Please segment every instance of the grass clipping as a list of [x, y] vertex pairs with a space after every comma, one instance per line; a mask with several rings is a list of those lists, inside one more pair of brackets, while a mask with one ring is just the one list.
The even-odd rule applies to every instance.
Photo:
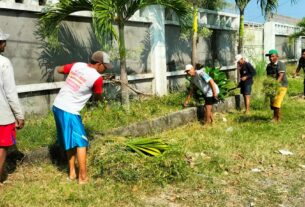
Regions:
[[165, 151], [169, 149], [169, 146], [160, 139], [158, 138], [137, 138], [139, 139], [134, 139], [126, 143], [126, 146], [140, 155], [143, 156], [149, 155], [154, 156], [159, 156]]
[[273, 78], [269, 77], [263, 81], [263, 93], [265, 93], [266, 97], [274, 98], [277, 95], [278, 91], [279, 86], [280, 88], [280, 83], [276, 80]]
[[[123, 140], [119, 140], [115, 139], [111, 140], [102, 139], [93, 141], [89, 156], [89, 162], [90, 170], [93, 174], [93, 177], [99, 177], [116, 181], [122, 183], [134, 183], [146, 181], [152, 183], [160, 184], [162, 185], [168, 183], [183, 181], [188, 178], [192, 171], [185, 157], [185, 152], [180, 146], [170, 146], [163, 143], [160, 139], [152, 138], [142, 138], [130, 140], [125, 139]], [[154, 156], [146, 156], [150, 154]]]

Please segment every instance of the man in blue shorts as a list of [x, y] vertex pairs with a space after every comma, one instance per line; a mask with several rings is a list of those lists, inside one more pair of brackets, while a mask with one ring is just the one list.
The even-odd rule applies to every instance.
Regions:
[[[78, 177], [79, 184], [84, 184], [88, 182], [86, 163], [86, 158], [88, 142], [87, 136], [80, 116], [80, 112], [93, 93], [96, 100], [101, 100], [103, 80], [101, 75], [107, 68], [110, 69], [112, 68], [108, 54], [102, 51], [97, 51], [91, 55], [91, 59], [89, 64], [81, 62], [78, 62], [57, 67], [57, 72], [68, 75], [66, 79], [65, 84], [61, 89], [54, 101], [53, 108], [52, 108], [56, 124], [58, 141], [65, 150], [67, 155], [69, 168], [69, 179], [73, 180]], [[76, 158], [78, 162], [79, 172], [76, 176], [75, 162]]]
[[250, 111], [250, 98], [252, 89], [253, 81], [253, 77], [254, 77], [256, 73], [254, 67], [248, 62], [245, 59], [241, 54], [239, 54], [235, 57], [237, 65], [237, 69], [239, 70], [240, 76], [240, 80], [239, 84], [240, 88], [240, 92], [243, 96], [244, 98], [245, 110], [245, 114], [248, 114]]

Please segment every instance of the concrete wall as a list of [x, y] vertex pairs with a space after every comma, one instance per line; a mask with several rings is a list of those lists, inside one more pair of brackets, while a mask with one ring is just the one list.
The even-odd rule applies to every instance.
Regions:
[[289, 41], [289, 37], [288, 36], [276, 35], [275, 40], [276, 42], [275, 49], [277, 49], [281, 57], [281, 58], [286, 59], [294, 59], [296, 58], [295, 49], [295, 44], [293, 40], [292, 41], [292, 42]]
[[[91, 18], [85, 17], [71, 17], [65, 22], [60, 34], [60, 39], [62, 43], [62, 47], [56, 51], [46, 47], [35, 34], [35, 30], [37, 23], [38, 15], [32, 12], [5, 10], [0, 12], [0, 28], [10, 35], [4, 55], [12, 61], [15, 72], [15, 77], [17, 85], [46, 82], [47, 81], [59, 81], [63, 80], [63, 76], [54, 75], [53, 71], [56, 66], [77, 61], [82, 61], [87, 62], [91, 53], [96, 50], [103, 48], [96, 39], [92, 29]], [[139, 23], [133, 22], [127, 24], [125, 31], [127, 54], [127, 69], [129, 74], [134, 74], [151, 72], [150, 65], [150, 49], [149, 34], [148, 30], [150, 25], [146, 23]], [[112, 72], [119, 74], [119, 61], [114, 61], [115, 68]], [[112, 52], [114, 58], [118, 58], [117, 49]]]
[[244, 52], [245, 56], [249, 59], [250, 62], [254, 62], [257, 59], [259, 59], [263, 57], [264, 55], [264, 47], [263, 43], [264, 37], [264, 31], [263, 26], [262, 24], [252, 23], [247, 23], [249, 22], [245, 23], [245, 31]]
[[305, 49], [305, 37], [301, 38], [301, 48], [304, 49]]
[[[197, 46], [197, 56], [198, 62], [206, 66], [226, 66], [234, 64], [234, 59], [236, 51], [235, 43], [236, 31], [223, 30], [213, 29], [212, 34], [209, 38], [204, 38], [200, 37]], [[167, 71], [174, 71], [183, 69], [184, 65], [191, 62], [191, 50], [192, 52], [191, 44], [192, 46], [191, 40], [185, 40], [180, 38], [180, 31], [179, 26], [175, 25], [167, 25], [166, 28], [167, 69]]]

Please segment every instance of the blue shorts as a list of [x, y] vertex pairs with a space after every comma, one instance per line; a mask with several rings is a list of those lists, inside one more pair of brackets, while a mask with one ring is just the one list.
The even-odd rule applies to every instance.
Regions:
[[80, 115], [76, 115], [65, 111], [53, 106], [52, 109], [53, 112], [57, 130], [57, 139], [60, 145], [66, 150], [72, 149], [76, 147], [87, 147], [89, 143], [88, 142], [87, 136]]

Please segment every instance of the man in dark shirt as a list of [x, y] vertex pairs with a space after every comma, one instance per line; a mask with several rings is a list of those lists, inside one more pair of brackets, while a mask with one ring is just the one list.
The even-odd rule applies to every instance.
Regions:
[[273, 117], [273, 121], [278, 122], [280, 119], [280, 110], [282, 103], [282, 102], [287, 91], [288, 84], [288, 80], [286, 74], [286, 68], [284, 63], [280, 61], [279, 60], [278, 51], [274, 49], [271, 49], [268, 54], [265, 55], [269, 57], [270, 62], [267, 66], [266, 71], [267, 69], [267, 76], [271, 77], [275, 79], [279, 82], [281, 86], [278, 88], [277, 95], [271, 99], [271, 109], [272, 109], [274, 113]]
[[[300, 59], [299, 60], [297, 68], [294, 74], [294, 77], [298, 76], [301, 69], [302, 68], [305, 74], [305, 49], [302, 50], [302, 55]], [[303, 94], [305, 99], [305, 77], [304, 75], [304, 80], [303, 85], [304, 83], [304, 87]]]
[[243, 95], [244, 99], [245, 108], [245, 112], [247, 115], [250, 111], [250, 97], [252, 89], [253, 79], [253, 75], [254, 77], [256, 73], [254, 67], [248, 62], [245, 59], [242, 55], [238, 54], [235, 58], [237, 63], [237, 69], [239, 70], [240, 76], [240, 80], [239, 84], [241, 93]]

